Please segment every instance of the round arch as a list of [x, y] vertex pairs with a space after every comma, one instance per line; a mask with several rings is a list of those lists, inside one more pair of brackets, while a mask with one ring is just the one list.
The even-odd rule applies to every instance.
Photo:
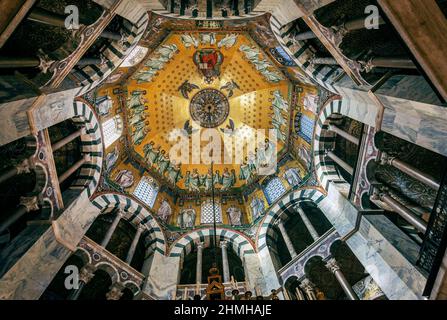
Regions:
[[82, 101], [74, 101], [73, 105], [74, 109], [74, 116], [71, 120], [80, 128], [86, 128], [80, 137], [81, 141], [81, 153], [90, 155], [90, 160], [82, 166], [78, 179], [73, 184], [70, 188], [73, 189], [82, 189], [87, 188], [87, 193], [89, 197], [95, 192], [101, 175], [103, 160], [103, 141], [100, 127], [98, 119], [93, 107]]
[[314, 203], [318, 206], [321, 201], [326, 197], [319, 189], [315, 188], [306, 188], [297, 190], [289, 194], [289, 196], [285, 197], [271, 208], [267, 213], [262, 221], [259, 225], [257, 233], [256, 241], [257, 245], [257, 250], [260, 251], [267, 247], [267, 234], [272, 227], [275, 220], [289, 207], [299, 202], [304, 201], [310, 201]]
[[317, 178], [323, 188], [327, 191], [331, 182], [337, 183], [341, 187], [345, 187], [349, 188], [349, 186], [345, 180], [340, 176], [332, 160], [328, 160], [325, 155], [327, 150], [332, 148], [335, 140], [336, 134], [328, 129], [329, 121], [342, 117], [343, 112], [342, 109], [342, 100], [336, 99], [325, 105], [320, 112], [316, 123], [313, 143], [314, 163], [315, 165]]
[[[195, 242], [204, 242], [207, 248], [212, 242], [214, 229], [208, 228], [193, 231], [190, 233], [184, 235], [173, 243], [169, 255], [171, 257], [180, 257], [182, 258], [188, 255], [193, 250]], [[223, 228], [217, 228], [216, 233], [218, 240], [222, 241], [224, 240], [229, 242], [229, 245], [242, 261], [245, 255], [255, 253], [255, 246], [251, 239], [245, 235], [239, 232]]]
[[146, 227], [152, 239], [154, 246], [154, 250], [164, 255], [166, 252], [166, 240], [161, 228], [161, 227], [151, 213], [135, 200], [127, 196], [117, 193], [109, 193], [105, 194], [100, 194], [92, 200], [92, 204], [98, 208], [102, 213], [106, 213], [116, 209], [122, 209], [124, 213], [124, 219], [136, 225], [140, 224]]

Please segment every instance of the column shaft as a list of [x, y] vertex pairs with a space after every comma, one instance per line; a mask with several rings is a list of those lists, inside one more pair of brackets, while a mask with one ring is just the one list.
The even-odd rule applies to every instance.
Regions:
[[406, 58], [402, 58], [380, 57], [375, 57], [370, 60], [370, 62], [371, 66], [376, 67], [390, 68], [409, 69], [417, 69], [416, 65], [415, 65], [411, 59]]
[[4, 182], [17, 175], [18, 173], [18, 172], [17, 168], [13, 168], [4, 172], [0, 175], [0, 184]]
[[397, 213], [404, 219], [416, 228], [416, 229], [425, 234], [427, 230], [427, 223], [420, 218], [414, 213], [410, 210], [394, 199], [389, 195], [385, 193], [381, 193], [379, 196], [381, 201], [382, 201], [388, 205]]
[[[353, 31], [363, 29], [365, 28], [365, 20], [366, 19], [362, 18], [361, 19], [357, 19], [349, 21], [345, 23], [340, 27], [337, 28], [344, 28], [344, 30], [349, 31]], [[297, 40], [307, 40], [317, 38], [317, 36], [311, 31], [307, 31], [297, 34], [294, 38]], [[385, 24], [385, 21], [381, 18], [379, 18], [379, 25], [381, 25]]]
[[331, 123], [328, 127], [329, 130], [334, 132], [342, 137], [347, 140], [357, 145], [359, 145], [359, 139], [352, 135], [344, 131], [336, 126], [332, 124]]
[[52, 145], [52, 148], [53, 152], [58, 150], [75, 139], [83, 134], [84, 129], [79, 129], [68, 136], [60, 140]]
[[67, 299], [68, 300], [77, 300], [79, 297], [81, 293], [83, 288], [85, 287], [86, 283], [82, 281], [79, 281], [79, 285], [78, 289], [74, 289], [70, 294]]
[[292, 258], [292, 259], [297, 255], [292, 243], [286, 231], [282, 221], [281, 219], [278, 219], [277, 224], [280, 231], [287, 247]]
[[7, 229], [24, 215], [29, 212], [35, 211], [39, 210], [39, 206], [37, 197], [21, 197], [20, 204], [16, 210], [3, 221], [0, 224], [0, 233]]
[[230, 281], [230, 276], [229, 265], [227, 249], [227, 244], [225, 241], [221, 243], [222, 256], [223, 272], [224, 283], [229, 283]]
[[394, 157], [389, 157], [386, 153], [382, 153], [382, 158], [384, 158], [384, 162], [396, 168], [412, 177], [417, 180], [427, 185], [433, 189], [437, 190], [440, 188], [440, 184], [432, 177], [428, 175], [407, 163], [404, 162]]
[[141, 235], [143, 231], [143, 227], [139, 226], [137, 229], [136, 233], [133, 240], [128, 252], [126, 259], [126, 263], [127, 263], [130, 265], [134, 256], [136, 249], [138, 243]]
[[[65, 28], [65, 22], [66, 18], [65, 16], [54, 13], [47, 10], [35, 7], [32, 10], [28, 16], [28, 20], [40, 23], [58, 27]], [[115, 33], [109, 31], [105, 31], [99, 36], [101, 37], [113, 40], [121, 40], [121, 34]], [[80, 22], [82, 24], [82, 18]]]
[[121, 219], [121, 214], [122, 213], [118, 212], [112, 224], [108, 230], [106, 235], [101, 243], [101, 246], [105, 248], [106, 248], [116, 229]]
[[79, 160], [70, 168], [59, 177], [59, 181], [60, 185], [62, 183], [87, 162], [90, 160], [90, 155], [88, 154], [84, 154], [83, 158]]
[[358, 296], [357, 295], [354, 291], [341, 270], [340, 267], [337, 262], [334, 258], [332, 258], [327, 262], [326, 266], [335, 276], [341, 287], [350, 300], [359, 300]]
[[197, 254], [196, 273], [196, 284], [201, 284], [202, 282], [202, 261], [203, 249], [203, 245], [204, 244], [200, 243], [198, 244], [197, 245]]
[[327, 156], [333, 160], [333, 161], [339, 165], [352, 176], [354, 172], [353, 167], [352, 167], [347, 163], [332, 152], [333, 151], [328, 151]]
[[319, 237], [318, 233], [316, 230], [313, 226], [311, 222], [304, 211], [301, 207], [297, 206], [296, 209], [297, 210], [307, 229], [315, 242], [316, 241], [320, 238]]

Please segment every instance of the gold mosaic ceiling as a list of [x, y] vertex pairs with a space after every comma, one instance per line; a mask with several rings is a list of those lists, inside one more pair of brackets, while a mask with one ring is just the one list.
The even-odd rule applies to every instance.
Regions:
[[[158, 165], [152, 165], [147, 159], [146, 146], [151, 145], [153, 150], [163, 150], [166, 156], [175, 142], [169, 139], [175, 129], [201, 130], [200, 121], [194, 121], [191, 116], [190, 105], [194, 96], [205, 89], [215, 89], [225, 96], [229, 105], [228, 116], [222, 115], [217, 128], [223, 138], [222, 128], [235, 128], [236, 139], [243, 137], [249, 139], [253, 129], [277, 129], [279, 134], [284, 136], [282, 141], [277, 141], [278, 153], [283, 150], [289, 133], [290, 117], [290, 108], [275, 115], [283, 118], [282, 124], [272, 121], [274, 117], [273, 98], [279, 94], [288, 104], [291, 85], [274, 63], [266, 54], [246, 33], [240, 32], [223, 33], [173, 32], [163, 42], [160, 46], [145, 59], [139, 68], [129, 79], [126, 84], [127, 96], [127, 104], [125, 114], [126, 133], [129, 144], [139, 156], [139, 162], [156, 176], [169, 179], [169, 173], [158, 170]], [[195, 170], [201, 175], [208, 173], [209, 165], [203, 164], [181, 164], [181, 177], [177, 177], [176, 186], [186, 190], [185, 178]], [[230, 164], [214, 165], [221, 175], [226, 168], [235, 175], [234, 189], [242, 186], [248, 182], [240, 178], [240, 164]], [[210, 110], [212, 115], [216, 115], [216, 110]], [[208, 142], [201, 142], [204, 147]]]

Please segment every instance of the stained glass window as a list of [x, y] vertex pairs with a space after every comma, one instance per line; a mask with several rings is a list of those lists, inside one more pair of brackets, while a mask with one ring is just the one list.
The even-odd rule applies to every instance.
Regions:
[[158, 186], [152, 178], [145, 176], [143, 176], [135, 190], [133, 194], [137, 198], [147, 205], [151, 208], [152, 208], [155, 202], [159, 190]]
[[102, 127], [103, 131], [105, 148], [107, 148], [113, 144], [117, 139], [119, 139], [122, 134], [123, 130], [123, 126], [121, 117], [118, 115], [114, 117], [110, 119], [109, 119], [102, 123]]
[[303, 138], [306, 142], [311, 143], [312, 138], [315, 124], [314, 120], [305, 115], [299, 114], [298, 114], [295, 120], [295, 132], [297, 132], [299, 136]]
[[277, 177], [269, 181], [265, 186], [263, 191], [269, 204], [269, 205], [273, 203], [281, 197], [286, 191], [286, 190], [281, 180]]
[[[201, 208], [201, 224], [212, 224], [214, 221], [213, 204], [211, 199], [209, 199], [202, 203]], [[216, 200], [215, 203], [215, 207], [216, 223], [222, 223], [222, 211], [220, 203]]]

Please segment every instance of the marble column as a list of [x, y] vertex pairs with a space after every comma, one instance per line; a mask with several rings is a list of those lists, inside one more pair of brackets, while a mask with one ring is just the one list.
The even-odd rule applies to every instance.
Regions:
[[123, 289], [125, 288], [122, 284], [116, 283], [110, 287], [110, 290], [106, 295], [107, 300], [118, 300], [122, 297], [123, 293]]
[[359, 145], [359, 139], [345, 131], [333, 124], [329, 124], [328, 129], [333, 132], [337, 134], [347, 140], [357, 145]]
[[317, 241], [319, 239], [319, 235], [315, 228], [314, 228], [312, 224], [308, 218], [306, 214], [302, 208], [298, 206], [295, 207], [295, 208], [299, 214], [302, 220], [313, 239], [315, 241]]
[[112, 223], [100, 245], [105, 248], [106, 248], [112, 237], [122, 217], [122, 212], [117, 212], [116, 216], [113, 222]]
[[82, 128], [76, 131], [64, 138], [53, 144], [52, 147], [53, 152], [57, 151], [58, 150], [72, 141], [86, 132], [84, 128]]
[[413, 226], [420, 232], [424, 234], [427, 230], [427, 223], [419, 217], [412, 211], [396, 200], [384, 191], [380, 191], [376, 189], [371, 197], [371, 200], [379, 200], [389, 206], [393, 211], [397, 213], [405, 220]]
[[2, 183], [13, 177], [17, 175], [22, 174], [30, 173], [31, 171], [34, 167], [29, 159], [25, 159], [19, 164], [15, 167], [5, 172], [0, 175], [0, 183]]
[[352, 167], [346, 162], [336, 155], [331, 151], [325, 151], [327, 152], [326, 154], [327, 156], [341, 167], [352, 176], [354, 172], [353, 167]]
[[222, 256], [223, 272], [223, 279], [224, 283], [229, 283], [230, 281], [230, 274], [228, 256], [227, 249], [227, 245], [228, 245], [227, 241], [221, 241], [220, 244], [222, 252]]
[[[58, 27], [65, 28], [65, 23], [66, 17], [62, 15], [57, 14], [41, 8], [34, 7], [31, 11], [27, 18], [28, 20], [44, 24]], [[100, 36], [101, 37], [109, 39], [119, 41], [123, 39], [121, 34], [108, 31], [103, 31]], [[81, 19], [82, 20], [82, 16]]]
[[2, 221], [0, 225], [0, 233], [1, 233], [8, 228], [18, 220], [24, 215], [29, 212], [36, 211], [38, 211], [40, 207], [39, 208], [39, 203], [38, 199], [35, 195], [34, 197], [21, 197], [20, 200], [20, 204], [16, 210], [10, 215], [8, 216], [6, 220]]
[[275, 221], [275, 223], [278, 227], [284, 240], [292, 259], [297, 256], [297, 254], [289, 237], [286, 230], [281, 218], [279, 218], [279, 219]]
[[440, 188], [440, 184], [432, 177], [428, 175], [407, 163], [404, 162], [395, 157], [389, 156], [387, 153], [383, 152], [381, 156], [381, 164], [388, 165], [392, 166], [408, 175], [413, 178], [427, 185], [436, 191]]
[[130, 247], [126, 258], [126, 263], [130, 265], [134, 256], [136, 249], [142, 233], [144, 231], [144, 227], [141, 225], [140, 224], [137, 228], [137, 230]]
[[91, 157], [90, 154], [84, 154], [82, 158], [79, 160], [71, 167], [59, 177], [59, 183], [61, 184], [86, 163], [89, 161], [90, 161]]
[[73, 290], [70, 294], [67, 299], [70, 300], [77, 300], [79, 297], [83, 288], [85, 287], [85, 285], [89, 283], [94, 276], [94, 270], [92, 267], [88, 266], [84, 266], [80, 271], [79, 276], [79, 283], [78, 288]]
[[316, 300], [315, 286], [308, 278], [304, 278], [301, 282], [300, 287], [305, 293], [309, 301], [310, 300]]
[[305, 298], [303, 294], [303, 293], [299, 287], [298, 286], [295, 290], [295, 294], [296, 294], [298, 300], [305, 300]]
[[[365, 19], [363, 18], [359, 18], [361, 19], [357, 19], [346, 22], [339, 26], [332, 26], [332, 29], [337, 31], [337, 35], [340, 37], [344, 37], [347, 34], [352, 31], [363, 29], [365, 28]], [[305, 31], [307, 32], [302, 32], [297, 34], [294, 38], [296, 39], [294, 40], [307, 40], [317, 38], [317, 36], [311, 31]], [[385, 24], [385, 21], [381, 18], [379, 18], [379, 25]]]
[[332, 258], [327, 261], [326, 266], [335, 276], [337, 280], [341, 286], [343, 290], [350, 300], [359, 300], [358, 296], [356, 294], [342, 272], [337, 262], [334, 258]]
[[196, 244], [197, 248], [197, 254], [196, 273], [196, 284], [201, 284], [202, 282], [202, 267], [203, 249], [203, 243], [198, 243]]

